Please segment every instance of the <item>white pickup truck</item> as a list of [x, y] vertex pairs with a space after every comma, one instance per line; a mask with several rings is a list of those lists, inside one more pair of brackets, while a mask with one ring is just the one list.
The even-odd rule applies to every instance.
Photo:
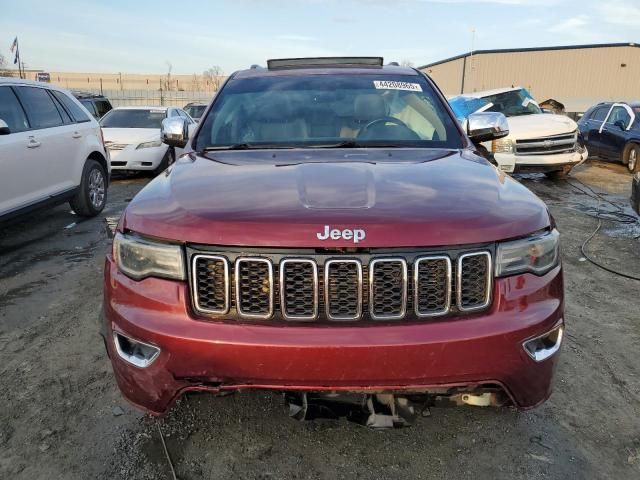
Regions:
[[541, 172], [552, 178], [562, 177], [570, 172], [573, 167], [585, 161], [589, 155], [580, 137], [577, 125], [572, 119], [564, 116], [544, 113], [528, 92], [520, 86], [460, 95], [448, 100], [459, 121], [464, 122], [469, 114], [486, 111], [503, 113], [507, 117], [510, 131], [509, 136], [484, 144], [488, 151], [492, 153], [499, 168], [506, 172]]

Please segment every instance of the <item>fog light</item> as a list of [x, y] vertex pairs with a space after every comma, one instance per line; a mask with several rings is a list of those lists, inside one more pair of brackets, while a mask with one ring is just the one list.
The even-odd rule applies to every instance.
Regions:
[[130, 338], [119, 333], [114, 333], [113, 337], [116, 350], [120, 358], [133, 365], [140, 368], [146, 368], [157, 358], [160, 353], [160, 349], [159, 348]]
[[542, 362], [556, 353], [560, 348], [562, 342], [563, 332], [563, 326], [559, 325], [552, 330], [540, 336], [525, 342], [523, 346], [528, 355], [537, 362]]

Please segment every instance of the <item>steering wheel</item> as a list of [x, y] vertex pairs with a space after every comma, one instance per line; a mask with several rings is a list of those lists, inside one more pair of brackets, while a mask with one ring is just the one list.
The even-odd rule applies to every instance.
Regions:
[[397, 118], [389, 116], [386, 116], [381, 118], [374, 120], [367, 124], [362, 130], [362, 133], [369, 129], [378, 124], [385, 123], [392, 123], [398, 126], [402, 127], [409, 128], [404, 122]]

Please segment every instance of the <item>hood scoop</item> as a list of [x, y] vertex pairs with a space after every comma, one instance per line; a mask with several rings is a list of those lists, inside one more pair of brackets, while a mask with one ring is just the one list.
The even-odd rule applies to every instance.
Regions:
[[300, 202], [305, 208], [314, 209], [361, 209], [372, 208], [375, 204], [375, 182], [373, 173], [370, 165], [361, 163], [350, 163], [341, 165], [316, 163], [309, 163], [296, 166], [297, 170], [297, 185]]

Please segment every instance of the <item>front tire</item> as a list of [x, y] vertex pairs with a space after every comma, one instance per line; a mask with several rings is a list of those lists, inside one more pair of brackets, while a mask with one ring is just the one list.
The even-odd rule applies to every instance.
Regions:
[[175, 162], [175, 150], [170, 146], [163, 157], [161, 162], [157, 168], [152, 171], [152, 175], [155, 177], [164, 171], [169, 166]]
[[104, 167], [98, 162], [92, 159], [88, 159], [85, 164], [80, 185], [79, 190], [69, 203], [71, 207], [77, 215], [85, 217], [92, 217], [97, 215], [103, 210], [107, 200], [107, 181]]
[[627, 168], [631, 174], [636, 173], [640, 171], [640, 146], [636, 145], [631, 145], [628, 150], [627, 155], [626, 162]]

